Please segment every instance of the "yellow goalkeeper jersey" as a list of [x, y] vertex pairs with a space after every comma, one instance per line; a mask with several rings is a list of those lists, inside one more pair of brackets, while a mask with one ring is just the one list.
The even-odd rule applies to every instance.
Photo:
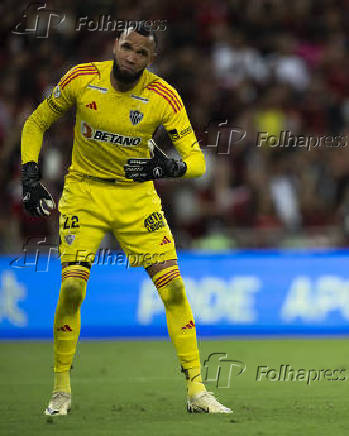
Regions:
[[66, 111], [72, 107], [76, 106], [76, 115], [71, 166], [69, 170], [97, 177], [114, 178], [125, 183], [133, 183], [133, 181], [125, 178], [123, 167], [128, 158], [149, 157], [148, 142], [159, 125], [164, 125], [174, 145], [186, 163], [188, 168], [185, 177], [194, 177], [202, 175], [205, 170], [205, 160], [195, 136], [182, 101], [176, 90], [160, 77], [145, 69], [136, 86], [127, 92], [117, 91], [111, 84], [110, 76], [114, 61], [80, 63], [65, 74], [49, 97], [45, 99], [27, 119], [22, 130], [21, 147], [22, 164], [32, 160], [37, 163], [45, 130]]

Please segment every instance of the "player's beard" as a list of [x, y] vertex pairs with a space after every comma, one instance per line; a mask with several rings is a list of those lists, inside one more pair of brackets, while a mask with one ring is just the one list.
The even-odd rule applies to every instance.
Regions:
[[139, 72], [133, 73], [126, 71], [121, 71], [119, 66], [114, 56], [113, 69], [113, 73], [115, 80], [124, 84], [130, 84], [137, 81], [141, 76], [143, 73], [144, 69], [140, 70]]

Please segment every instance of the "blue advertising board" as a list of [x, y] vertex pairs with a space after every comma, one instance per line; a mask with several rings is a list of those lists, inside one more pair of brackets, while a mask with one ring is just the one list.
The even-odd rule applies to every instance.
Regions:
[[[186, 291], [194, 313], [198, 335], [204, 336], [235, 335], [349, 334], [349, 250], [331, 251], [238, 251], [221, 254], [194, 252], [179, 252], [179, 266], [186, 285]], [[127, 268], [125, 264], [97, 264], [93, 266], [87, 289], [87, 295], [82, 307], [82, 337], [96, 338], [101, 337], [120, 337], [167, 336], [166, 320], [163, 305], [152, 282], [142, 268]], [[52, 338], [52, 322], [61, 280], [61, 267], [58, 259], [41, 258], [39, 262], [21, 264], [21, 256], [0, 257], [0, 338]]]

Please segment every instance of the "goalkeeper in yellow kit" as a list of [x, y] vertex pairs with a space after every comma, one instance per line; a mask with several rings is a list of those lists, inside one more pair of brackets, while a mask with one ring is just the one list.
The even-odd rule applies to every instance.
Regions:
[[[220, 404], [202, 383], [194, 320], [177, 263], [177, 257], [173, 238], [162, 210], [161, 202], [154, 188], [152, 180], [164, 177], [198, 177], [205, 173], [205, 161], [189, 121], [181, 99], [176, 90], [161, 78], [146, 69], [155, 56], [156, 42], [152, 33], [141, 27], [123, 32], [115, 41], [113, 52], [114, 61], [80, 63], [65, 74], [48, 98], [44, 100], [27, 120], [23, 128], [21, 144], [23, 199], [25, 210], [36, 216], [49, 215], [55, 206], [52, 197], [40, 181], [38, 162], [44, 131], [69, 108], [76, 106], [76, 116], [71, 166], [65, 178], [64, 188], [58, 207], [60, 214], [59, 235], [62, 266], [62, 283], [54, 320], [54, 383], [52, 396], [45, 415], [66, 415], [71, 409], [70, 371], [80, 331], [80, 308], [86, 293], [86, 286], [95, 254], [104, 235], [109, 230], [113, 232], [133, 266], [144, 266], [153, 281], [165, 306], [168, 330], [187, 382], [187, 411], [192, 412], [229, 413], [230, 409]], [[164, 125], [183, 160], [169, 159], [150, 138], [159, 125]]]

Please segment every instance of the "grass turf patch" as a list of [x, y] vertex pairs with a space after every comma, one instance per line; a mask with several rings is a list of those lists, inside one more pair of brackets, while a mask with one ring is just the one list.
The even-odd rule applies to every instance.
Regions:
[[202, 363], [212, 353], [227, 353], [229, 359], [240, 360], [246, 364], [246, 370], [239, 376], [233, 367], [229, 388], [217, 388], [215, 382], [207, 383], [208, 390], [216, 393], [220, 400], [235, 411], [232, 415], [187, 414], [186, 410], [185, 383], [171, 343], [167, 341], [84, 341], [79, 343], [72, 373], [73, 404], [71, 414], [67, 417], [57, 417], [48, 422], [42, 411], [46, 407], [52, 385], [52, 344], [47, 342], [0, 342], [0, 434], [17, 436], [72, 435], [186, 435], [201, 434], [220, 435], [228, 433], [242, 435], [293, 435], [297, 434], [309, 436], [334, 434], [341, 436], [349, 433], [348, 400], [348, 381], [330, 381], [323, 378], [319, 381], [271, 381], [263, 377], [261, 381], [256, 381], [257, 368], [262, 365], [277, 369], [283, 364], [289, 364], [295, 369], [345, 369], [344, 375], [349, 377], [349, 373], [346, 369], [349, 356], [346, 339], [314, 339], [286, 340], [213, 340], [199, 341]]

